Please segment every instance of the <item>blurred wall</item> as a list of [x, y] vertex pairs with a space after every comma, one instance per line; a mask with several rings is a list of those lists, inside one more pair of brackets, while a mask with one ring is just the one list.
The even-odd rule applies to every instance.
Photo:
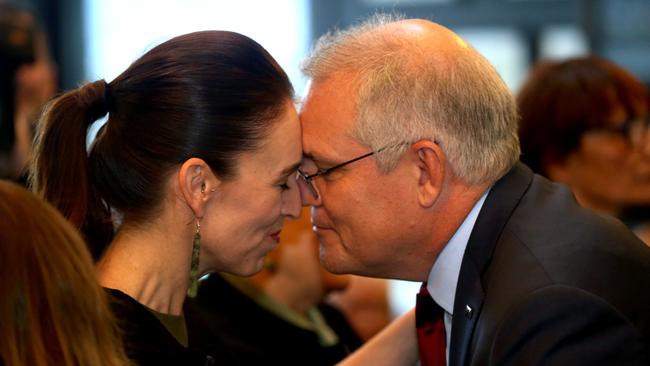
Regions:
[[[490, 59], [501, 73], [503, 69], [511, 75], [502, 75], [512, 88], [516, 89], [519, 80], [534, 61], [546, 57], [560, 57], [586, 53], [594, 53], [608, 58], [626, 67], [645, 82], [650, 83], [650, 0], [311, 0], [310, 38], [314, 39], [335, 27], [344, 27], [376, 11], [404, 13], [407, 17], [421, 17], [431, 19], [458, 32]], [[26, 4], [37, 10], [49, 34], [53, 57], [59, 66], [61, 88], [66, 89], [75, 87], [85, 79], [86, 71], [83, 60], [85, 59], [83, 17], [84, 0], [0, 0], [6, 2]], [[155, 12], [141, 15], [144, 27], [147, 17], [155, 16]], [[281, 15], [268, 15], [281, 23]], [[220, 1], [225, 8], [229, 1]], [[260, 7], [251, 7], [252, 14]], [[160, 4], [172, 0], [160, 0]]]
[[[600, 55], [624, 66], [650, 85], [650, 0], [313, 0], [312, 11], [312, 36], [317, 37], [335, 27], [345, 27], [361, 18], [378, 11], [402, 13], [409, 17], [420, 17], [430, 19], [450, 28], [463, 36], [496, 65], [498, 71], [514, 67], [522, 68], [518, 65], [500, 65], [504, 60], [493, 60], [488, 53], [499, 53], [498, 48], [504, 48], [518, 59], [523, 58], [524, 65], [521, 72], [525, 73], [533, 62], [543, 58], [559, 58], [589, 53]], [[475, 44], [467, 34], [488, 33], [500, 30], [491, 45], [485, 43], [485, 37]], [[510, 38], [521, 44], [515, 48], [523, 50], [514, 52], [508, 51], [510, 45], [499, 40], [507, 32], [511, 33]], [[516, 90], [516, 81], [509, 86]], [[509, 78], [502, 75], [508, 83]]]

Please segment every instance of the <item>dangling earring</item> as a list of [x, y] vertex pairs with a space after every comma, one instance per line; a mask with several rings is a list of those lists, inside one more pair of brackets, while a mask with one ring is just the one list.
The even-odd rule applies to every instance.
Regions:
[[200, 222], [199, 218], [196, 218], [196, 229], [193, 240], [191, 261], [191, 265], [189, 282], [189, 286], [187, 292], [187, 296], [191, 298], [196, 297], [198, 289], [198, 279], [199, 265], [200, 243], [201, 239], [200, 228]]

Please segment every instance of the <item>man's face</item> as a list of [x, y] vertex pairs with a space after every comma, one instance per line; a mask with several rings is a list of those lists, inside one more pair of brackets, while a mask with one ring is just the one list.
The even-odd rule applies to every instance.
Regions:
[[[346, 165], [328, 174], [313, 178], [312, 182], [320, 196], [316, 198], [303, 188], [303, 205], [312, 205], [312, 224], [320, 242], [320, 259], [326, 268], [335, 273], [351, 273], [370, 276], [400, 278], [409, 277], [403, 273], [409, 261], [417, 252], [409, 243], [418, 240], [410, 230], [414, 223], [414, 218], [410, 213], [414, 212], [417, 185], [412, 182], [413, 171], [409, 169], [408, 164], [399, 164], [390, 174], [381, 174], [376, 165], [375, 157], [371, 156]], [[336, 76], [312, 84], [300, 115], [303, 134], [302, 138], [304, 156], [302, 170], [308, 175], [371, 152], [369, 147], [362, 145], [352, 137], [353, 124], [357, 115], [355, 108], [356, 91], [344, 76]]]

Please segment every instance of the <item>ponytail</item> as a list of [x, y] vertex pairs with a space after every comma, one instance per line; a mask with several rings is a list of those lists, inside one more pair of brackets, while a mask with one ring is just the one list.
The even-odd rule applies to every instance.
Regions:
[[112, 227], [109, 210], [94, 188], [90, 178], [88, 154], [86, 148], [86, 138], [88, 127], [95, 121], [108, 113], [108, 85], [103, 79], [85, 85], [78, 89], [66, 93], [52, 101], [46, 108], [39, 122], [35, 139], [34, 156], [30, 169], [30, 183], [32, 190], [44, 198], [57, 208], [73, 225], [80, 229], [85, 236], [95, 261], [99, 257], [112, 237]]

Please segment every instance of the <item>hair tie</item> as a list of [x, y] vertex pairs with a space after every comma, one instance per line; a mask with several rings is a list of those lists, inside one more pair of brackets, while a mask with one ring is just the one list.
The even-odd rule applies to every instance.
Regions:
[[87, 110], [86, 114], [87, 122], [89, 125], [107, 115], [112, 108], [109, 88], [107, 83], [102, 79], [86, 85], [79, 89], [80, 97], [83, 101]]
[[110, 112], [113, 107], [112, 93], [111, 92], [110, 84], [105, 81], [103, 78], [102, 81], [104, 85], [103, 99], [103, 103], [107, 112]]

